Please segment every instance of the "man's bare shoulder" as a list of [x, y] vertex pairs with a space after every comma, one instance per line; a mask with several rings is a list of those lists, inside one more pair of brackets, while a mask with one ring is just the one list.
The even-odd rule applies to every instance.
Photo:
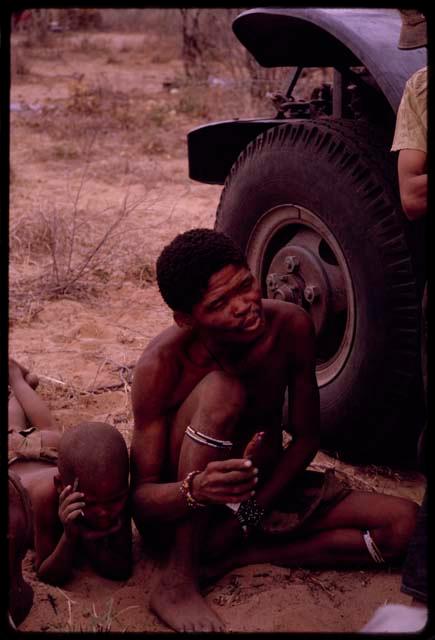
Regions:
[[174, 325], [164, 331], [154, 338], [144, 350], [135, 367], [132, 388], [132, 402], [134, 411], [148, 415], [157, 415], [166, 410], [171, 401], [173, 390], [177, 387], [183, 371], [183, 349], [188, 338], [186, 330], [181, 329]]
[[186, 338], [186, 332], [175, 325], [172, 325], [152, 339], [142, 353], [135, 367], [135, 377], [145, 372], [147, 373], [151, 370], [158, 370], [169, 367], [172, 369], [179, 363], [181, 355]]
[[266, 318], [272, 334], [274, 338], [273, 343], [279, 345], [280, 352], [288, 357], [295, 366], [298, 363], [302, 366], [314, 357], [315, 349], [315, 334], [313, 322], [309, 314], [301, 307], [293, 303], [285, 302], [277, 300], [264, 300], [264, 307]]
[[303, 308], [296, 304], [278, 300], [264, 299], [263, 304], [266, 317], [272, 329], [276, 329], [300, 337], [311, 335], [313, 328], [313, 324], [310, 316]]

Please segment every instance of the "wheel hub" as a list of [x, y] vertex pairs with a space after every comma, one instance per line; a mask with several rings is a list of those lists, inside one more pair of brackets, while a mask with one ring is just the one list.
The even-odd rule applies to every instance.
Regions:
[[340, 245], [328, 226], [311, 210], [291, 204], [284, 204], [265, 211], [252, 230], [247, 247], [248, 262], [262, 286], [263, 296], [296, 303], [306, 309], [312, 318], [316, 336], [316, 377], [320, 388], [332, 382], [343, 368], [350, 354], [355, 334], [356, 321], [354, 292], [352, 280], [346, 260]]
[[335, 313], [346, 307], [346, 293], [340, 270], [337, 265], [326, 263], [320, 256], [320, 236], [313, 230], [305, 229], [297, 233], [273, 258], [266, 278], [267, 294], [269, 298], [277, 299], [297, 304], [307, 310], [311, 315], [317, 335], [321, 334], [326, 325], [328, 317], [331, 312]]

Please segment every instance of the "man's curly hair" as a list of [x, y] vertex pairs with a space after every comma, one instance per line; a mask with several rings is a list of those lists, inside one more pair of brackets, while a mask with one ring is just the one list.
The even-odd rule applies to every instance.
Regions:
[[156, 263], [157, 280], [161, 295], [168, 306], [174, 311], [191, 312], [194, 305], [200, 301], [207, 288], [211, 276], [228, 265], [247, 266], [247, 262], [243, 253], [231, 238], [220, 232], [204, 228], [196, 228], [178, 235], [163, 249]]

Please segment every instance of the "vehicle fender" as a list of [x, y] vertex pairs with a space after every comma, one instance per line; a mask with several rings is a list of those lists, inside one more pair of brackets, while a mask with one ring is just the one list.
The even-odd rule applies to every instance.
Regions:
[[194, 180], [211, 184], [223, 184], [234, 162], [249, 142], [268, 129], [286, 122], [279, 119], [262, 119], [231, 120], [215, 122], [200, 126], [189, 131], [187, 138], [188, 148], [189, 177]]
[[244, 11], [233, 21], [233, 31], [240, 41], [263, 67], [297, 66], [316, 67], [365, 66], [396, 113], [406, 81], [417, 70], [427, 65], [427, 49], [399, 50], [398, 45], [401, 23], [400, 15], [397, 9], [333, 9], [313, 8], [307, 9], [260, 8]]

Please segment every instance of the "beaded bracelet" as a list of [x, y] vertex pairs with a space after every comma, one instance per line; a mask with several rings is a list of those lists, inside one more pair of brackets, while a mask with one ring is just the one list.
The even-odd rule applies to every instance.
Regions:
[[185, 497], [189, 508], [194, 509], [207, 506], [207, 505], [198, 501], [193, 497], [192, 492], [192, 486], [193, 478], [198, 474], [202, 472], [199, 470], [195, 470], [188, 473], [186, 477], [182, 482], [180, 489], [181, 494]]

